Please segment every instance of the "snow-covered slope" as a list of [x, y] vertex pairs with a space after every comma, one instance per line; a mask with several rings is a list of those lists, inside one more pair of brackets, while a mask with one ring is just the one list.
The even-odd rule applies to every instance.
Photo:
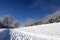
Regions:
[[[2, 33], [2, 35], [0, 35], [0, 36], [2, 36], [3, 34], [5, 34], [5, 36], [3, 36], [4, 39], [6, 39], [6, 40], [60, 40], [60, 23], [46, 24], [45, 25], [29, 26], [29, 27], [23, 27], [23, 28], [15, 28], [15, 29], [5, 29], [5, 32], [3, 32], [4, 30], [3, 31], [0, 31]], [[8, 39], [7, 39], [7, 36], [8, 36]], [[0, 40], [2, 37], [0, 37]], [[0, 29], [0, 30], [2, 30]], [[3, 39], [2, 40], [3, 40]]]
[[[14, 31], [11, 31], [11, 33], [13, 37], [12, 38], [16, 37], [14, 38], [16, 39], [20, 39], [21, 36], [21, 39], [25, 39], [28, 40], [26, 39], [33, 40], [41, 40], [39, 39], [44, 40], [60, 40], [60, 23], [52, 23], [54, 24], [50, 24], [40, 25], [34, 26], [21, 28], [11, 29]], [[20, 35], [20, 36], [19, 37], [19, 35]]]

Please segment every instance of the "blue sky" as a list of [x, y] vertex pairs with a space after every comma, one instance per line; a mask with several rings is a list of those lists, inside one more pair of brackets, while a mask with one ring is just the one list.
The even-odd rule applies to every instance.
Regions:
[[45, 18], [47, 15], [52, 14], [56, 11], [60, 10], [60, 0], [0, 0], [0, 18], [4, 16], [5, 15], [9, 15], [13, 16], [14, 19], [19, 21], [19, 23], [20, 21], [22, 25], [26, 23], [29, 19], [32, 20], [39, 20]]

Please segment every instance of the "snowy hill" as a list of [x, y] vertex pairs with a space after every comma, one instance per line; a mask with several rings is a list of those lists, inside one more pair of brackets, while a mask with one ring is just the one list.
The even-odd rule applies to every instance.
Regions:
[[54, 24], [49, 24], [41, 25], [33, 26], [29, 27], [31, 26], [22, 28], [9, 29], [0, 29], [0, 40], [60, 40], [60, 23], [52, 23]]

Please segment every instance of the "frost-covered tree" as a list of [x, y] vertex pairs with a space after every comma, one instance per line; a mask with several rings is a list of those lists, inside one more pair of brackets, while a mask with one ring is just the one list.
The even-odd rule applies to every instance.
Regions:
[[2, 28], [2, 22], [0, 18], [0, 28]]
[[60, 16], [57, 16], [55, 20], [56, 22], [60, 22]]
[[49, 23], [53, 23], [54, 21], [54, 19], [49, 19], [48, 21]]
[[11, 16], [7, 15], [5, 16], [4, 16], [2, 20], [3, 26], [8, 27], [9, 27], [13, 24], [13, 20]]
[[16, 28], [20, 27], [20, 23], [17, 21], [15, 21], [14, 26]]

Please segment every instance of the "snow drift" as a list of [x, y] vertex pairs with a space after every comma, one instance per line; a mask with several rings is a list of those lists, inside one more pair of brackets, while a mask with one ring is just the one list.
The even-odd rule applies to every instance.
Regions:
[[[5, 32], [0, 32], [1, 33], [5, 34], [5, 36], [1, 35], [0, 36], [0, 40], [2, 38], [6, 39], [7, 40], [60, 40], [60, 23], [51, 23], [53, 24], [48, 24], [42, 25], [32, 26], [21, 28], [9, 29], [5, 29]], [[0, 30], [2, 30], [1, 28]], [[8, 35], [8, 39], [7, 37]], [[4, 30], [3, 29], [3, 31], [4, 31]], [[1, 38], [1, 36], [2, 36], [2, 37]], [[2, 40], [3, 40], [4, 39], [2, 39]]]

